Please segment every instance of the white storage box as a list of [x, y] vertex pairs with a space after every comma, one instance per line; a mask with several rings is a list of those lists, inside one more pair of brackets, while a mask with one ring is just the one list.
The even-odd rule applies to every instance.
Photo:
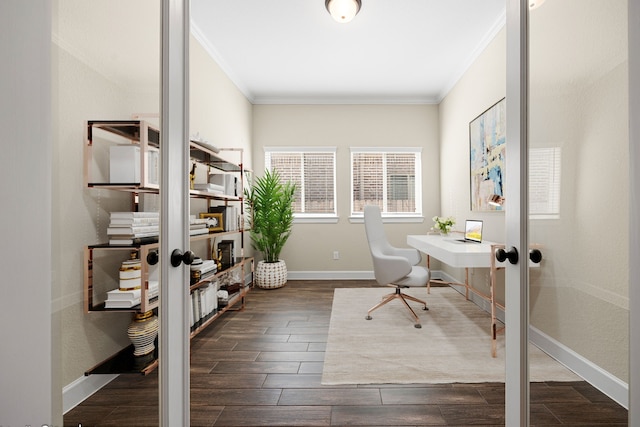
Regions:
[[128, 183], [140, 183], [140, 147], [135, 145], [128, 144], [126, 145], [116, 145], [110, 147], [110, 183], [115, 183], [119, 184]]
[[[116, 184], [131, 183], [141, 183], [140, 160], [140, 147], [132, 144], [125, 144], [123, 145], [110, 146], [110, 183]], [[159, 185], [159, 149], [149, 146], [146, 156], [147, 164], [148, 184]]]

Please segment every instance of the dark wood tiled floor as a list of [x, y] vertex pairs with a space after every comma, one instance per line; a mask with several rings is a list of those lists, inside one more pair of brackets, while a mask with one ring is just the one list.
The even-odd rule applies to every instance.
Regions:
[[[278, 290], [253, 289], [249, 294], [245, 311], [227, 313], [192, 341], [191, 372], [191, 426], [465, 426], [469, 425], [504, 426], [504, 383], [468, 384], [349, 386], [321, 386], [321, 376], [334, 287], [370, 287], [371, 281], [319, 282], [296, 281]], [[147, 376], [121, 376], [65, 415], [65, 426], [156, 426], [158, 422], [158, 383], [157, 372]], [[549, 382], [531, 384], [531, 423], [536, 426], [627, 426], [627, 411], [585, 382], [564, 383]]]

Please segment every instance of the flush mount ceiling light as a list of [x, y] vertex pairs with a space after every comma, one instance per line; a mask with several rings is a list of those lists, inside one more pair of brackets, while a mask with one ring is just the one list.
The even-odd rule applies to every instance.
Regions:
[[361, 0], [325, 0], [325, 6], [327, 10], [333, 18], [336, 21], [340, 23], [346, 23], [351, 21], [356, 15], [359, 11], [361, 7]]

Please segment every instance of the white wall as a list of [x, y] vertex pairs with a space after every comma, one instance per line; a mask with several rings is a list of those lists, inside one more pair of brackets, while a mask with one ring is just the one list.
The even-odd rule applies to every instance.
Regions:
[[[310, 277], [333, 275], [352, 278], [354, 274], [373, 271], [362, 223], [349, 222], [350, 208], [350, 147], [376, 146], [387, 147], [399, 146], [422, 147], [423, 183], [423, 213], [427, 221], [416, 224], [387, 224], [386, 231], [393, 245], [406, 246], [406, 234], [424, 234], [432, 225], [430, 218], [439, 213], [440, 184], [439, 179], [438, 128], [438, 114], [436, 105], [255, 105], [254, 110], [254, 161], [256, 173], [260, 175], [264, 169], [264, 146], [336, 146], [337, 190], [337, 205], [339, 220], [337, 224], [294, 224], [293, 232], [282, 253], [282, 258], [286, 261], [289, 272]], [[340, 260], [333, 260], [331, 256], [335, 250], [340, 251]]]

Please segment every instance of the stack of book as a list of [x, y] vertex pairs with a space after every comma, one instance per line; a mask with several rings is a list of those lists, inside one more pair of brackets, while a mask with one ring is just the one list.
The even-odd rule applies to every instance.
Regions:
[[159, 228], [159, 212], [112, 212], [110, 215], [110, 223], [107, 229], [107, 233], [110, 245], [123, 245], [146, 244], [158, 242]]
[[[134, 289], [128, 290], [114, 289], [114, 290], [107, 292], [107, 299], [105, 302], [105, 308], [131, 308], [141, 303], [141, 289]], [[156, 281], [149, 281], [148, 296], [149, 300], [158, 296], [159, 292], [159, 283]]]
[[191, 279], [190, 281], [191, 285], [195, 284], [200, 281], [206, 279], [206, 277], [216, 273], [217, 269], [217, 265], [216, 261], [212, 260], [203, 260], [197, 256], [192, 263], [190, 267], [190, 274]]
[[209, 232], [207, 225], [207, 218], [200, 219], [195, 217], [195, 215], [190, 215], [190, 234], [191, 236], [204, 234], [208, 234]]
[[196, 183], [195, 185], [194, 183], [194, 190], [202, 191], [218, 195], [223, 195], [224, 193], [224, 186], [220, 186], [215, 184], [210, 183], [200, 184]]

